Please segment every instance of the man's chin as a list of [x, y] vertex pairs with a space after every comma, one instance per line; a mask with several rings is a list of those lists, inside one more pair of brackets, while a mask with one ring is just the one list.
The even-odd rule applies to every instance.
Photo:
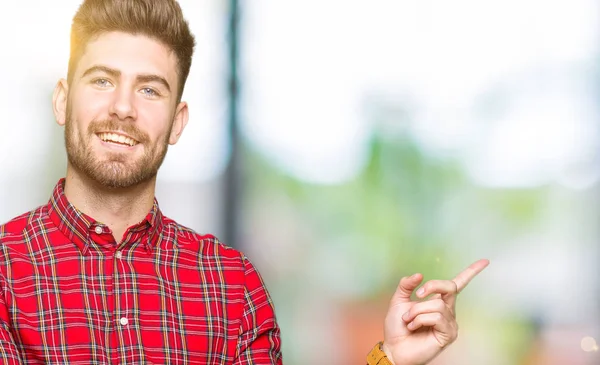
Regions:
[[153, 178], [138, 178], [134, 177], [130, 178], [123, 178], [101, 177], [91, 178], [101, 186], [105, 188], [112, 189], [126, 189], [138, 186], [151, 180]]
[[104, 188], [115, 189], [125, 189], [134, 187], [152, 180], [157, 174], [150, 171], [141, 171], [141, 169], [136, 169], [126, 164], [112, 161], [110, 164], [105, 164], [94, 169], [90, 169], [86, 174], [88, 178]]
[[108, 156], [97, 156], [93, 158], [89, 155], [85, 157], [81, 155], [73, 154], [69, 154], [69, 163], [76, 173], [99, 188], [116, 189], [125, 189], [134, 187], [151, 181], [157, 176], [158, 167], [154, 161], [148, 161], [148, 159], [134, 159], [129, 156], [118, 154], [112, 154]]

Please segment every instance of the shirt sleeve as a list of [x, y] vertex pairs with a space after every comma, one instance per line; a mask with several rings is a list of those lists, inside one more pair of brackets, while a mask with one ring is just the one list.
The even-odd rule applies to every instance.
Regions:
[[[0, 274], [0, 365], [11, 365], [24, 364], [16, 343], [10, 330], [9, 322], [10, 323], [8, 308], [5, 298], [5, 280], [4, 276]], [[2, 252], [0, 247], [0, 264], [2, 264]]]
[[240, 334], [238, 341], [237, 355], [233, 365], [282, 365], [282, 360], [281, 349], [280, 330], [276, 320], [273, 303], [261, 277], [249, 260], [244, 257], [245, 275], [245, 287], [244, 289], [245, 301]]

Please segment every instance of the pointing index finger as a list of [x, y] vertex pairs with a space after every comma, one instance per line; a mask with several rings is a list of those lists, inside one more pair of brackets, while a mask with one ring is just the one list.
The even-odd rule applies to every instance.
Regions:
[[455, 277], [453, 280], [456, 284], [459, 293], [466, 287], [473, 278], [489, 265], [489, 260], [485, 259], [482, 259], [475, 262]]

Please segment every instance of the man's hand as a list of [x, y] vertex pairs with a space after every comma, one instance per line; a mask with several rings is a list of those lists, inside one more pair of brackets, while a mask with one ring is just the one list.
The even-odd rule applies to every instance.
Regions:
[[[427, 282], [417, 291], [416, 296], [422, 300], [411, 301], [411, 295], [423, 279], [422, 275], [417, 273], [409, 277], [402, 278], [398, 287], [391, 300], [390, 306], [385, 320], [383, 349], [389, 359], [396, 365], [419, 365], [428, 363], [457, 338], [458, 330], [455, 312], [456, 297], [476, 275], [480, 272], [489, 264], [488, 260], [482, 259], [472, 264], [452, 280], [432, 280]], [[432, 295], [428, 300], [422, 299]]]

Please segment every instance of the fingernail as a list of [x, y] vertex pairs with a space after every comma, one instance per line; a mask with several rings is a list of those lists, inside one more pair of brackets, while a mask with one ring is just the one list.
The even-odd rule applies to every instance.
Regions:
[[416, 279], [416, 278], [418, 274], [416, 273], [414, 274], [411, 276], [410, 275], [410, 279]]
[[409, 312], [405, 312], [407, 313], [404, 313], [402, 317], [404, 320], [408, 320], [409, 318]]
[[412, 329], [414, 326], [414, 322], [412, 322], [408, 324], [407, 327], [408, 329]]
[[423, 287], [422, 287], [417, 291], [417, 295], [419, 296], [423, 296], [425, 292], [425, 288]]

